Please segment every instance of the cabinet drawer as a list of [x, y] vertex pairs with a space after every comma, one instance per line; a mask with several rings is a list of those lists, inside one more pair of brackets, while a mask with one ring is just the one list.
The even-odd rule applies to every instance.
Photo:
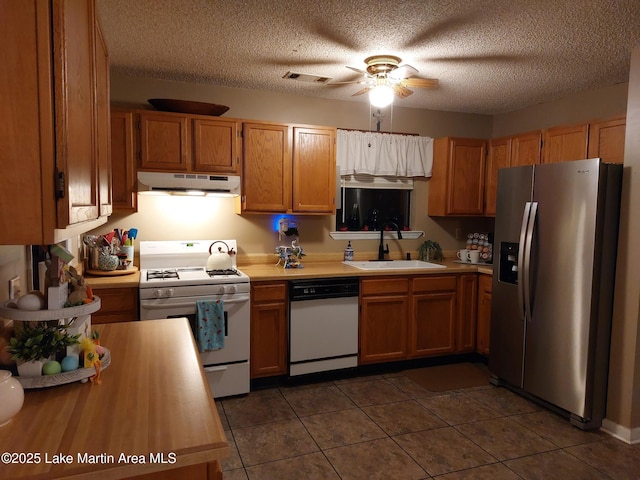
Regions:
[[385, 278], [361, 279], [361, 295], [382, 295], [389, 294], [408, 293], [409, 283], [409, 278], [399, 278], [383, 277]]
[[418, 277], [413, 279], [412, 292], [419, 292], [447, 291], [456, 290], [456, 285], [457, 281], [456, 276], [443, 276], [437, 277], [433, 276], [425, 277]]
[[251, 284], [251, 298], [252, 302], [285, 301], [287, 296], [287, 286], [285, 282], [276, 282], [278, 283]]
[[99, 311], [92, 314], [92, 323], [97, 324], [139, 320], [138, 297], [138, 288], [103, 288], [101, 289], [93, 289], [93, 293], [101, 298], [101, 307]]

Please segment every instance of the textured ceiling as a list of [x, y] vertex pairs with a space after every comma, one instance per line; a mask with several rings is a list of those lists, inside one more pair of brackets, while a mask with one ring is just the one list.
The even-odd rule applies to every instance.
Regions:
[[330, 77], [335, 82], [354, 80], [358, 76], [345, 65], [365, 69], [364, 58], [377, 54], [394, 54], [419, 71], [418, 76], [440, 80], [437, 89], [413, 89], [414, 94], [395, 101], [397, 106], [489, 114], [503, 113], [587, 89], [603, 87], [628, 81], [630, 53], [640, 42], [640, 0], [412, 0], [380, 1], [348, 0], [223, 0], [98, 0], [98, 9], [109, 48], [113, 71], [133, 75], [352, 101], [367, 101], [367, 95], [352, 97], [360, 85], [330, 86], [281, 78], [287, 71]]

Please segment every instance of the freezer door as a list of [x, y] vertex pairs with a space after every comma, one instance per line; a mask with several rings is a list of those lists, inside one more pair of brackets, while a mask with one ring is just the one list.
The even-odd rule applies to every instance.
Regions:
[[589, 362], [593, 352], [590, 342], [595, 327], [593, 315], [594, 261], [599, 202], [600, 162], [594, 159], [536, 166], [533, 199], [538, 206], [533, 232], [531, 260], [531, 319], [526, 326], [524, 390], [581, 417], [589, 417]]
[[525, 166], [498, 170], [497, 203], [494, 242], [494, 269], [493, 275], [489, 369], [493, 375], [517, 387], [522, 387], [523, 375], [524, 341], [525, 329], [522, 300], [519, 290], [519, 269], [518, 260], [523, 223], [526, 228], [526, 204], [531, 201], [533, 181], [533, 166]]

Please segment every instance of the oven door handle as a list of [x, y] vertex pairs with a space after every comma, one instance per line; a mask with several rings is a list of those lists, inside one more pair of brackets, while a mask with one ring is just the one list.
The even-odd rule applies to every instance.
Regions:
[[228, 367], [226, 366], [215, 366], [213, 367], [204, 367], [204, 371], [208, 373], [227, 370]]
[[[141, 300], [141, 305], [144, 309], [151, 310], [155, 310], [171, 308], [188, 308], [195, 307], [195, 302], [171, 303], [156, 303], [152, 300]], [[235, 304], [249, 301], [249, 296], [243, 296], [239, 298], [237, 296], [230, 300], [224, 300], [224, 305]], [[167, 300], [165, 299], [157, 299], [160, 300]]]

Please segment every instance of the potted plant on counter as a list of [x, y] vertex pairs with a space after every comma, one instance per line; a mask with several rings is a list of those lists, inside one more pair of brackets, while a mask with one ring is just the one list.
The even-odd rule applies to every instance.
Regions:
[[50, 360], [54, 360], [55, 355], [59, 352], [65, 352], [67, 347], [77, 344], [80, 335], [68, 335], [65, 325], [51, 325], [46, 322], [24, 322], [21, 328], [16, 328], [15, 336], [10, 339], [7, 349], [17, 363], [18, 375], [27, 377], [41, 376], [44, 364]]
[[418, 249], [418, 254], [419, 260], [424, 261], [440, 261], [444, 260], [443, 252], [441, 247], [438, 242], [431, 240], [427, 240], [422, 243]]

